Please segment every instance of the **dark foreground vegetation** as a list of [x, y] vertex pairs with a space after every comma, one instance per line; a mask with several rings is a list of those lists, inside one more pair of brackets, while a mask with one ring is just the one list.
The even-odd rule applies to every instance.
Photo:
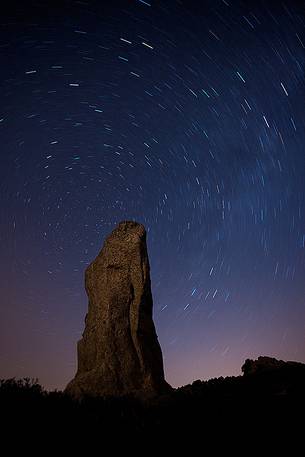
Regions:
[[142, 402], [131, 397], [117, 398], [85, 398], [80, 401], [73, 400], [61, 391], [47, 392], [39, 385], [37, 380], [24, 379], [20, 380], [10, 379], [0, 381], [0, 400], [1, 416], [7, 431], [13, 430], [16, 438], [21, 431], [31, 436], [64, 436], [75, 443], [89, 437], [105, 441], [115, 438], [118, 444], [124, 443], [124, 439], [135, 440], [146, 437], [153, 441], [158, 438], [174, 436], [176, 441], [182, 436], [190, 435], [199, 437], [203, 434], [206, 438], [211, 433], [221, 433], [230, 430], [230, 434], [246, 433], [256, 440], [257, 436], [253, 427], [267, 433], [271, 426], [276, 429], [277, 440], [290, 426], [298, 434], [298, 427], [304, 433], [305, 399], [305, 365], [296, 363], [283, 363], [267, 358], [259, 358], [257, 362], [247, 361], [243, 367], [243, 376], [212, 379], [208, 381], [197, 381], [173, 391], [165, 396], [146, 402]]

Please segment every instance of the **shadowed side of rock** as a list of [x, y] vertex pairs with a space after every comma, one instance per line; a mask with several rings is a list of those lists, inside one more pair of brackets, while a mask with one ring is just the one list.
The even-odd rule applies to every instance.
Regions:
[[67, 386], [66, 392], [76, 397], [87, 395], [99, 396], [104, 395], [118, 396], [130, 394], [144, 397], [148, 397], [160, 394], [171, 389], [164, 379], [162, 352], [158, 341], [152, 316], [152, 300], [149, 263], [146, 244], [146, 233], [143, 225], [129, 221], [119, 224], [107, 238], [101, 251], [95, 260], [87, 268], [85, 276], [85, 285], [89, 300], [88, 311], [85, 320], [85, 328], [82, 339], [78, 343], [78, 368], [76, 376]]

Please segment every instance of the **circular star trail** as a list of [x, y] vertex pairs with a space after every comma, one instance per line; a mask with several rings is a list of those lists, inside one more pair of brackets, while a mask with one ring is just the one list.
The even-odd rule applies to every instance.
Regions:
[[120, 220], [138, 220], [147, 228], [154, 303], [154, 317], [163, 353], [167, 380], [174, 386], [212, 377], [238, 374], [245, 358], [266, 355], [305, 362], [305, 152], [305, 74], [305, 4], [299, 1], [279, 2], [215, 0], [206, 2], [130, 0], [119, 2], [63, 1], [57, 7], [55, 2], [16, 2], [1, 18], [0, 54], [1, 58], [0, 126], [1, 146], [0, 166], [1, 242], [1, 377], [37, 376], [46, 388], [63, 388], [76, 369], [76, 342], [83, 332], [87, 301], [83, 285], [84, 270], [100, 250], [105, 238]]

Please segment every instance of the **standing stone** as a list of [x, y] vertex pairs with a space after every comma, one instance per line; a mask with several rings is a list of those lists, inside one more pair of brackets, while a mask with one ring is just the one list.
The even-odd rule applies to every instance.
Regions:
[[153, 396], [171, 388], [164, 379], [162, 353], [158, 341], [152, 317], [152, 300], [149, 263], [146, 244], [146, 232], [143, 225], [130, 221], [120, 223], [107, 238], [102, 249], [97, 257], [86, 270], [85, 277], [86, 291], [89, 299], [88, 312], [85, 319], [85, 329], [81, 339], [78, 343], [78, 369], [75, 377], [66, 388], [66, 392], [75, 397], [86, 395], [102, 396], [106, 395], [117, 396], [132, 394], [139, 396]]

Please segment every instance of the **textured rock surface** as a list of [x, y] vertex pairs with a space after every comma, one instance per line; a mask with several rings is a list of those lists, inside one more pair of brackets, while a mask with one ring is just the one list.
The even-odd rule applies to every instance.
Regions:
[[82, 339], [78, 343], [78, 370], [76, 376], [67, 386], [66, 392], [76, 397], [87, 395], [118, 395], [133, 394], [143, 396], [153, 396], [170, 388], [164, 379], [163, 360], [152, 317], [152, 298], [150, 280], [149, 263], [146, 244], [146, 233], [143, 225], [134, 222], [126, 221], [119, 224], [107, 238], [101, 251], [95, 260], [88, 267], [85, 274], [85, 285], [89, 300], [88, 311], [85, 320], [85, 328]]

